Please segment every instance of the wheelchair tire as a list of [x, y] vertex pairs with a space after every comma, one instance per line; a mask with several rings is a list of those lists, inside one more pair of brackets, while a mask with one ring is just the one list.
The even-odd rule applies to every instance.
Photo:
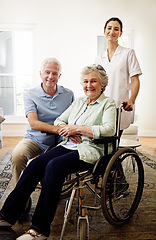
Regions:
[[80, 220], [80, 240], [87, 240], [88, 239], [87, 236], [87, 221], [85, 220]]
[[76, 183], [77, 182], [73, 182], [71, 181], [75, 176], [75, 174], [69, 174], [66, 179], [65, 182], [65, 184], [64, 184], [61, 192], [60, 199], [64, 199], [68, 198], [71, 194], [73, 188]]
[[104, 216], [109, 223], [113, 225], [118, 225], [122, 224], [130, 218], [135, 212], [139, 204], [142, 195], [144, 183], [144, 173], [143, 166], [141, 160], [134, 149], [128, 148], [122, 148], [117, 151], [110, 160], [107, 167], [103, 177], [102, 184], [101, 200], [101, 204]]
[[71, 183], [71, 184], [63, 186], [60, 197], [60, 199], [64, 199], [68, 198], [71, 194], [73, 188], [75, 184], [75, 183]]

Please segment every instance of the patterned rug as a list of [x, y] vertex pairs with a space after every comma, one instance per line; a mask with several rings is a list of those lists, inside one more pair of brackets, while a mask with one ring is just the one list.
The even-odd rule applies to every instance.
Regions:
[[[4, 156], [0, 159], [0, 199], [1, 199], [6, 190], [11, 179], [12, 178], [11, 167], [10, 157], [11, 157], [12, 150], [8, 150]], [[156, 157], [150, 154], [143, 150], [138, 150], [140, 151], [137, 151], [143, 163], [144, 163], [150, 167], [154, 169], [156, 169]]]
[[[156, 177], [156, 157], [144, 151], [139, 149], [138, 153], [143, 162], [145, 174], [145, 181], [143, 195], [140, 203], [138, 208], [136, 212], [130, 221], [122, 226], [116, 228], [108, 223], [105, 219], [101, 210], [97, 212], [90, 211], [88, 213], [90, 225], [90, 240], [132, 240], [130, 239], [139, 240], [156, 240], [156, 217]], [[10, 158], [12, 152], [10, 149], [0, 160], [0, 208], [10, 192], [12, 191], [11, 169]], [[11, 228], [15, 231], [11, 232], [8, 232], [4, 230], [0, 230], [0, 240], [6, 239], [15, 240], [17, 236], [18, 236], [28, 229], [31, 224], [31, 217], [33, 213], [40, 193], [40, 189], [36, 189], [32, 197], [32, 206], [30, 216], [26, 221], [21, 223], [17, 221], [17, 223]], [[65, 200], [60, 200], [58, 208], [52, 226], [51, 232], [48, 240], [59, 240], [63, 222], [64, 209], [65, 205]], [[71, 214], [73, 221], [72, 223], [68, 222], [66, 228], [65, 233], [64, 240], [75, 240], [77, 231], [77, 214], [76, 210], [77, 206], [76, 200], [72, 208]], [[88, 200], [92, 199], [92, 197]]]
[[10, 181], [12, 177], [11, 170], [11, 164], [10, 159], [12, 151], [13, 150], [8, 150], [10, 151], [7, 151], [5, 155], [0, 159], [0, 199], [1, 199], [7, 188]]
[[138, 152], [137, 150], [137, 152], [141, 159], [143, 163], [144, 163], [148, 166], [154, 169], [156, 169], [156, 157], [153, 155], [152, 155], [145, 151], [140, 149]]

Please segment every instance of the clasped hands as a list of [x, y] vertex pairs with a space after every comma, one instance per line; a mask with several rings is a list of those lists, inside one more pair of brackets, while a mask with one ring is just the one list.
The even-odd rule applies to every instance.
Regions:
[[78, 126], [76, 125], [72, 125], [68, 124], [70, 125], [59, 126], [61, 127], [59, 131], [58, 130], [58, 134], [62, 136], [70, 139], [73, 143], [77, 143], [78, 144], [82, 142], [81, 136], [82, 135], [78, 134]]

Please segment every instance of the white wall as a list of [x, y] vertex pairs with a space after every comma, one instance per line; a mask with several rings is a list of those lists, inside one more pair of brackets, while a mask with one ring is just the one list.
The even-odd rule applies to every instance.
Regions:
[[[140, 136], [156, 136], [156, 113], [155, 109], [156, 97], [155, 65], [156, 47], [155, 41], [156, 37], [156, 13], [155, 15], [156, 4], [156, 0], [113, 0], [111, 1], [101, 0], [29, 0], [0, 0], [0, 24], [35, 24], [35, 56], [34, 83], [39, 83], [38, 72], [41, 61], [45, 58], [53, 56], [57, 58], [61, 61], [63, 69], [62, 76], [59, 83], [73, 89], [76, 97], [83, 94], [79, 81], [80, 72], [82, 68], [89, 64], [93, 63], [97, 53], [97, 47], [96, 36], [103, 33], [103, 27], [106, 20], [114, 15], [118, 17], [124, 22], [124, 30], [131, 30], [133, 33], [133, 39], [132, 46], [135, 50], [142, 69], [143, 74], [140, 78], [141, 82], [141, 88], [136, 103], [136, 114], [138, 115], [139, 133]], [[3, 124], [4, 134], [7, 129], [7, 122]]]

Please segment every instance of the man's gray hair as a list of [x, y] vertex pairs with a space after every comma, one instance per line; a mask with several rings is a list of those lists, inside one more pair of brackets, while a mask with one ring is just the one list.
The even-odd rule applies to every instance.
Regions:
[[41, 63], [40, 70], [42, 72], [45, 65], [45, 64], [49, 63], [53, 63], [58, 65], [59, 69], [59, 73], [61, 73], [62, 69], [60, 62], [55, 58], [47, 58]]
[[105, 89], [105, 88], [108, 84], [108, 77], [105, 70], [104, 69], [101, 65], [98, 65], [94, 64], [89, 66], [88, 66], [83, 69], [81, 73], [81, 84], [83, 84], [83, 81], [84, 75], [94, 72], [96, 72], [97, 73], [102, 85], [104, 86], [103, 92]]

